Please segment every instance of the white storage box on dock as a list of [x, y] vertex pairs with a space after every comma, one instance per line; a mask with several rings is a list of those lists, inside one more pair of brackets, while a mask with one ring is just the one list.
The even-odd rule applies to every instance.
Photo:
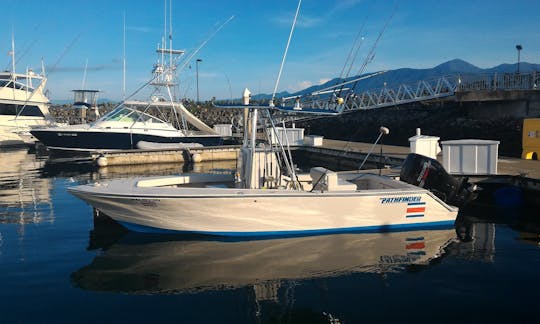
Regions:
[[218, 134], [222, 136], [226, 136], [231, 137], [232, 135], [232, 124], [217, 124], [213, 126], [213, 128]]
[[322, 146], [323, 144], [323, 136], [313, 135], [309, 135], [304, 137], [304, 145], [309, 146]]
[[441, 152], [438, 142], [440, 138], [439, 137], [423, 135], [420, 134], [420, 129], [417, 129], [417, 132], [415, 136], [409, 138], [410, 146], [410, 152], [426, 156], [436, 160], [437, 154]]
[[[275, 133], [272, 129], [268, 129], [271, 135], [271, 140], [272, 144], [278, 144], [278, 137], [280, 142], [284, 146], [290, 145], [291, 146], [300, 146], [304, 144], [304, 128], [291, 128], [275, 127]], [[275, 136], [277, 132], [277, 137]]]
[[451, 174], [476, 175], [486, 175], [488, 174], [493, 175], [497, 174], [498, 150], [499, 141], [471, 139], [466, 139], [462, 140], [441, 141], [443, 154], [443, 167]]

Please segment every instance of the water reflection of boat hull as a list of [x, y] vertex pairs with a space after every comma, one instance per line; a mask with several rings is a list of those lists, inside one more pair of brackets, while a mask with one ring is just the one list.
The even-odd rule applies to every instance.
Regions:
[[42, 178], [39, 171], [44, 165], [44, 161], [36, 160], [35, 154], [29, 154], [26, 149], [13, 149], [11, 150], [3, 150], [0, 155], [0, 164], [2, 168], [0, 171], [0, 223], [36, 223], [52, 219], [53, 215], [50, 193], [51, 187], [50, 179]]
[[185, 173], [190, 172], [199, 173], [214, 172], [217, 170], [234, 170], [236, 167], [236, 161], [208, 161], [192, 164], [169, 163], [147, 164], [121, 165], [100, 167], [97, 171], [98, 177], [95, 179], [103, 179], [122, 178], [138, 176], [150, 174], [157, 176], [160, 175], [168, 175]]
[[103, 291], [115, 291], [135, 293], [165, 293], [231, 289], [271, 282], [286, 280], [299, 280], [332, 277], [361, 272], [370, 273], [381, 273], [403, 271], [409, 265], [427, 265], [434, 258], [440, 257], [444, 248], [455, 239], [455, 231], [452, 229], [442, 230], [416, 231], [392, 233], [346, 234], [245, 241], [157, 241], [143, 242], [140, 235], [131, 233], [123, 239], [135, 238], [133, 243], [115, 243], [101, 255], [97, 256], [91, 264], [72, 274], [74, 284], [85, 289]]

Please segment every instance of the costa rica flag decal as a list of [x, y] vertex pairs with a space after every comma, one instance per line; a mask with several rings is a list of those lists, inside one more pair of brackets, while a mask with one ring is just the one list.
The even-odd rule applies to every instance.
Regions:
[[406, 218], [423, 217], [424, 217], [425, 212], [426, 204], [425, 202], [409, 202], [408, 204], [407, 202]]

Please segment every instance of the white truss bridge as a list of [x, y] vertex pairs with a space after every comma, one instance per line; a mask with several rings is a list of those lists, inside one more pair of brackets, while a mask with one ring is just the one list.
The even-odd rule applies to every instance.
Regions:
[[321, 115], [332, 115], [381, 108], [450, 97], [455, 96], [458, 92], [477, 91], [516, 90], [538, 90], [537, 86], [540, 80], [540, 73], [504, 73], [444, 76], [428, 81], [420, 81], [412, 85], [404, 84], [392, 87], [384, 85], [381, 89], [367, 90], [358, 93], [342, 90], [343, 97], [334, 92], [320, 95], [308, 95], [287, 98], [283, 100], [275, 107], [284, 113], [311, 113]]

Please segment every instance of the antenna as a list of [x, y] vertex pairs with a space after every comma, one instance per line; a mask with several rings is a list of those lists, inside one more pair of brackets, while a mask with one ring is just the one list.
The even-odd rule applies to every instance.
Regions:
[[88, 57], [86, 60], [85, 68], [84, 70], [82, 84], [81, 89], [85, 90], [83, 89], [85, 89], [86, 76], [88, 64]]
[[230, 99], [231, 103], [233, 101], [232, 94], [231, 84], [229, 79], [227, 75], [228, 74], [224, 74], [228, 84], [229, 90]]
[[[385, 135], [389, 134], [390, 130], [386, 127], [382, 126], [379, 129], [379, 135], [374, 143], [370, 149], [368, 153], [365, 157], [358, 170], [361, 170], [368, 158], [371, 154], [376, 145], [383, 135]], [[382, 143], [381, 145], [381, 157], [382, 155]]]
[[45, 76], [45, 68], [44, 59], [45, 58], [41, 57], [41, 71], [42, 69], [41, 75], [44, 76]]
[[12, 78], [15, 79], [15, 46], [14, 35], [14, 31], [12, 28], [12, 46], [11, 53], [10, 53], [12, 57]]

